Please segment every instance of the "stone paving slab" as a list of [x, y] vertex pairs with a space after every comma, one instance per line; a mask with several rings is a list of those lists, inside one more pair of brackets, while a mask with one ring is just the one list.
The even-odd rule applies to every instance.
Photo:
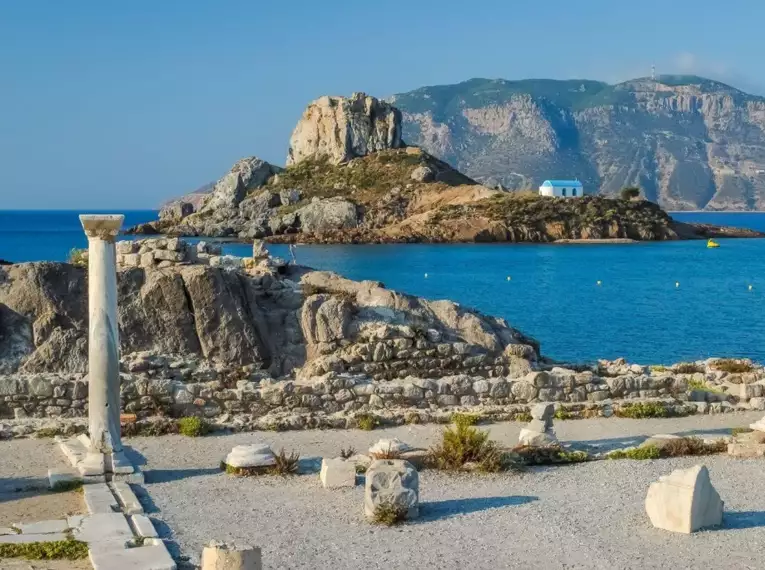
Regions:
[[131, 516], [132, 525], [139, 537], [144, 538], [157, 538], [158, 535], [151, 520], [145, 515], [141, 514], [136, 514]]
[[96, 514], [105, 514], [117, 512], [119, 508], [118, 502], [111, 490], [107, 485], [103, 484], [91, 484], [83, 487], [85, 501], [88, 511], [91, 515]]
[[74, 533], [74, 538], [86, 542], [90, 550], [96, 550], [107, 551], [115, 549], [123, 549], [134, 540], [133, 534], [125, 516], [121, 513], [100, 513], [88, 516], [83, 520], [81, 526]]
[[86, 515], [72, 515], [67, 517], [67, 523], [70, 529], [74, 529], [80, 527]]
[[52, 534], [16, 534], [0, 536], [0, 544], [22, 544], [40, 542], [50, 542], [68, 540], [68, 535], [61, 533], [56, 533]]
[[48, 480], [50, 489], [55, 489], [57, 485], [64, 484], [70, 484], [82, 482], [83, 480], [82, 476], [75, 470], [71, 468], [52, 468], [48, 470]]
[[79, 439], [75, 438], [63, 439], [65, 438], [57, 438], [61, 450], [70, 462], [72, 466], [75, 466], [83, 460], [87, 453], [86, 447]]
[[142, 514], [144, 511], [138, 499], [130, 487], [128, 483], [122, 482], [112, 482], [110, 485], [122, 506], [122, 512], [129, 515], [138, 514]]
[[111, 482], [122, 482], [130, 484], [139, 485], [143, 485], [145, 481], [144, 473], [136, 466], [134, 466], [134, 472], [129, 474], [123, 473], [114, 473], [111, 477]]
[[90, 560], [94, 570], [177, 570], [176, 565], [163, 543], [158, 540], [159, 544], [155, 544], [118, 551], [112, 551], [106, 552], [94, 550], [90, 550]]
[[66, 520], [50, 520], [24, 524], [20, 523], [12, 525], [16, 528], [23, 534], [49, 534], [66, 532], [69, 528], [68, 524]]

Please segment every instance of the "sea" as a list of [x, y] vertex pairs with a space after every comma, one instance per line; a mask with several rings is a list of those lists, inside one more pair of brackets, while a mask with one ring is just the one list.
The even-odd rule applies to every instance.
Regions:
[[[349, 278], [382, 281], [388, 288], [432, 299], [448, 299], [506, 319], [508, 323], [540, 341], [544, 355], [560, 360], [581, 362], [622, 357], [643, 364], [663, 364], [718, 356], [745, 357], [765, 363], [765, 239], [720, 239], [721, 248], [707, 250], [705, 241], [688, 241], [598, 245], [492, 244], [303, 245], [296, 247], [297, 262], [318, 269], [332, 270]], [[76, 211], [0, 211], [0, 259], [16, 262], [65, 260], [71, 249], [87, 246]], [[727, 213], [686, 212], [671, 214], [678, 220], [736, 226], [765, 231], [765, 213]], [[125, 211], [125, 227], [156, 219], [157, 211]], [[224, 244], [224, 251], [236, 255], [250, 255], [251, 245]], [[272, 254], [289, 258], [286, 245], [268, 245]]]

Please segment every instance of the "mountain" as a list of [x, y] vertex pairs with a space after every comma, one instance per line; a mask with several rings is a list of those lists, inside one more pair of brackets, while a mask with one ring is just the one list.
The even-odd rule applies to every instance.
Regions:
[[641, 186], [644, 197], [670, 210], [765, 210], [765, 98], [748, 94], [719, 82], [695, 76], [659, 76], [656, 80], [641, 78], [614, 85], [591, 80], [507, 80], [474, 79], [454, 85], [424, 87], [389, 99], [403, 114], [403, 139], [422, 148], [485, 185], [516, 189], [535, 188], [545, 179], [579, 177], [588, 192], [614, 196], [623, 186]]

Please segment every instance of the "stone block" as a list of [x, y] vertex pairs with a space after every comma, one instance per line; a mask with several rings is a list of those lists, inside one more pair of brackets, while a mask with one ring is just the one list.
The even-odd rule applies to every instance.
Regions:
[[754, 397], [749, 400], [749, 402], [751, 409], [759, 411], [765, 411], [765, 397]]
[[139, 267], [141, 260], [141, 256], [135, 252], [131, 254], [127, 254], [123, 255], [121, 260], [121, 264], [127, 267]]
[[370, 518], [374, 516], [375, 510], [380, 504], [391, 504], [399, 507], [406, 512], [406, 519], [416, 518], [419, 514], [419, 476], [414, 466], [404, 460], [376, 460], [371, 464], [366, 473], [366, 478], [364, 507], [365, 515]]
[[130, 517], [131, 523], [136, 535], [142, 538], [157, 538], [158, 536], [156, 529], [150, 519], [145, 514], [135, 514]]
[[127, 482], [113, 482], [110, 484], [122, 507], [122, 512], [129, 515], [140, 514], [144, 512], [143, 508], [138, 499]]
[[53, 534], [18, 534], [0, 535], [0, 544], [25, 544], [39, 542], [51, 542], [67, 540], [67, 534], [61, 533], [57, 533]]
[[164, 545], [160, 540], [155, 543], [136, 548], [108, 551], [90, 551], [90, 560], [93, 570], [177, 570], [177, 566]]
[[227, 465], [238, 468], [249, 467], [269, 467], [275, 465], [275, 458], [273, 453], [267, 444], [254, 444], [250, 445], [243, 445], [235, 446], [232, 450], [226, 457], [224, 461]]
[[74, 538], [88, 543], [90, 551], [98, 550], [103, 551], [124, 549], [133, 541], [134, 536], [125, 516], [120, 513], [102, 513], [88, 516], [84, 518], [80, 527], [73, 532]]
[[55, 489], [59, 486], [71, 485], [83, 482], [83, 477], [76, 470], [69, 468], [52, 468], [48, 470], [48, 481], [50, 489]]
[[213, 541], [203, 549], [201, 565], [201, 570], [262, 570], [262, 566], [261, 549], [252, 547], [248, 545], [236, 545]]
[[750, 428], [756, 431], [760, 431], [765, 432], [765, 417], [762, 418], [756, 422], [749, 425]]
[[646, 511], [654, 527], [670, 531], [689, 534], [702, 528], [722, 525], [723, 503], [710, 481], [707, 468], [701, 464], [691, 468], [675, 470], [670, 475], [662, 477], [650, 485], [645, 502]]
[[553, 430], [543, 432], [539, 432], [523, 428], [519, 435], [519, 444], [534, 447], [540, 447], [559, 444]]
[[66, 520], [49, 520], [25, 524], [19, 523], [13, 524], [14, 528], [18, 529], [23, 534], [46, 534], [63, 533], [70, 529]]
[[116, 512], [120, 509], [118, 502], [109, 488], [104, 482], [99, 484], [89, 484], [84, 486], [84, 496], [87, 509], [89, 514], [93, 515], [98, 514], [111, 514]]
[[323, 487], [328, 488], [355, 487], [356, 471], [354, 462], [340, 458], [330, 459], [322, 459], [320, 478]]

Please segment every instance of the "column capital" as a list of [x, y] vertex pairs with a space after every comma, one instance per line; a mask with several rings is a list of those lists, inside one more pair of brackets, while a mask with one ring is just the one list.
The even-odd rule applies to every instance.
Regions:
[[113, 242], [118, 234], [122, 225], [124, 219], [124, 215], [118, 214], [111, 214], [105, 215], [99, 214], [97, 215], [80, 215], [79, 217], [83, 228], [88, 238], [91, 239], [95, 238]]

